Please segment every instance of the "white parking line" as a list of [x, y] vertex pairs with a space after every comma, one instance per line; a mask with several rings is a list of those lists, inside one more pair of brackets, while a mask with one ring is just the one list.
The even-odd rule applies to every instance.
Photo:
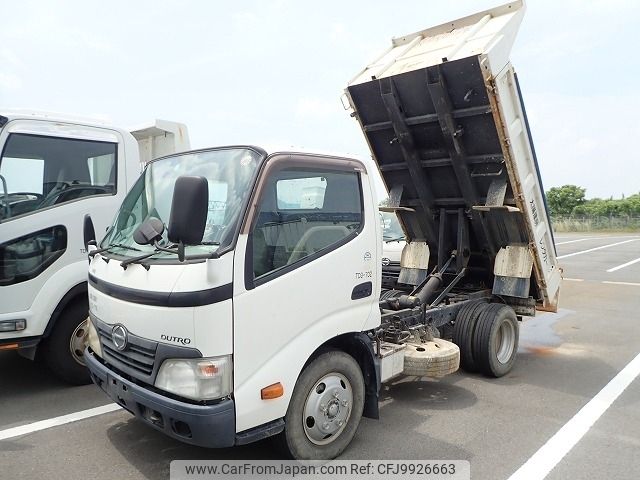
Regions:
[[28, 424], [3, 430], [0, 430], [0, 441], [46, 429], [89, 418], [111, 412], [122, 409], [117, 403], [112, 403], [106, 405], [65, 415]]
[[516, 471], [508, 480], [540, 480], [545, 478], [551, 471], [577, 443], [620, 395], [640, 374], [640, 354], [639, 354], [621, 371], [566, 424], [538, 450], [535, 454]]
[[610, 273], [616, 271], [634, 264], [640, 262], [640, 258], [638, 258], [636, 259], [618, 266], [612, 268], [607, 270], [607, 273]]
[[556, 246], [561, 245], [579, 242], [590, 240], [591, 240], [598, 237], [587, 237], [589, 238], [584, 238], [575, 240], [571, 240], [562, 242], [556, 243]]
[[583, 282], [584, 280], [585, 279], [568, 278], [563, 278], [563, 280], [568, 281], [579, 282]]
[[640, 286], [640, 283], [627, 282], [613, 281], [604, 281], [601, 283], [618, 285], [635, 286]]
[[603, 249], [609, 248], [615, 246], [637, 241], [640, 239], [635, 238], [633, 239], [627, 240], [610, 244], [589, 249], [564, 255], [558, 256], [557, 259], [561, 259], [570, 257], [587, 253]]

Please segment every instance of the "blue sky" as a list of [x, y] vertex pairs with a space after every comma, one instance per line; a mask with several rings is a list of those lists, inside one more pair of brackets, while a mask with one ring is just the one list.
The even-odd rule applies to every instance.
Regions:
[[[485, 0], [429, 1], [332, 1], [314, 2], [286, 0], [233, 2], [199, 1], [181, 2], [112, 0], [108, 2], [68, 1], [44, 2], [0, 0], [3, 21], [0, 48], [0, 106], [98, 116], [120, 126], [134, 126], [159, 117], [188, 124], [193, 148], [238, 143], [293, 145], [369, 157], [368, 149], [355, 121], [341, 108], [340, 96], [349, 79], [389, 45], [390, 38], [422, 29], [503, 3]], [[511, 56], [521, 83], [546, 189], [569, 183], [587, 187], [587, 197], [615, 197], [640, 192], [640, 160], [636, 144], [640, 134], [640, 91], [637, 86], [640, 70], [638, 58], [640, 3], [628, 1], [531, 0]]]

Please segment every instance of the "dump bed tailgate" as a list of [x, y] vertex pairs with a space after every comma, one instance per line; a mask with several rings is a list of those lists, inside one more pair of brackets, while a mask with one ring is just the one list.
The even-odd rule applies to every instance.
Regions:
[[[393, 40], [391, 48], [357, 75], [350, 83], [346, 92], [390, 195], [390, 206], [396, 209], [409, 241], [426, 241], [432, 253], [432, 265], [436, 264], [458, 245], [458, 236], [464, 231], [456, 220], [462, 212], [469, 218], [470, 267], [480, 282], [489, 285], [497, 275], [496, 256], [500, 259], [501, 268], [512, 259], [522, 261], [514, 252], [530, 252], [531, 294], [536, 300], [538, 309], [556, 310], [560, 280], [551, 227], [546, 208], [544, 193], [517, 79], [508, 57], [524, 11], [523, 2], [512, 3]], [[512, 265], [505, 270], [518, 270]]]

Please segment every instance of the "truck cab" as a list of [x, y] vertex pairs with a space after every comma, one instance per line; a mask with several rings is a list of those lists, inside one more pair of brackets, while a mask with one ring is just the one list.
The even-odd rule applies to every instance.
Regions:
[[[151, 162], [128, 194], [109, 232], [92, 258], [89, 274], [90, 329], [87, 361], [94, 381], [121, 405], [151, 425], [180, 440], [206, 446], [224, 447], [255, 440], [282, 430], [292, 396], [300, 394], [300, 373], [319, 357], [328, 363], [326, 375], [313, 400], [315, 406], [296, 400], [310, 409], [333, 404], [330, 414], [308, 412], [298, 434], [307, 440], [293, 447], [296, 455], [308, 455], [313, 447], [324, 446], [335, 455], [342, 442], [331, 443], [348, 423], [348, 416], [360, 417], [366, 397], [377, 406], [377, 379], [370, 340], [362, 332], [379, 325], [381, 230], [372, 185], [365, 165], [358, 160], [294, 152], [269, 152], [251, 145], [210, 149], [170, 156]], [[349, 349], [359, 360], [334, 354]]]
[[35, 112], [3, 112], [0, 123], [0, 350], [17, 349], [24, 355], [33, 358], [38, 354], [46, 358], [46, 363], [57, 375], [71, 383], [86, 383], [89, 379], [83, 360], [87, 313], [86, 242], [103, 235], [112, 217], [141, 170], [137, 140], [129, 131], [109, 126], [90, 119]]

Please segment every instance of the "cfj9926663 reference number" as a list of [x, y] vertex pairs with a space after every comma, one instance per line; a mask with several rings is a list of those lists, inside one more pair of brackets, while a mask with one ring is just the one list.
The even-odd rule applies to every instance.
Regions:
[[456, 472], [456, 467], [455, 463], [412, 463], [408, 462], [396, 463], [386, 463], [382, 462], [377, 465], [377, 473], [383, 475], [449, 475], [447, 474], [454, 475]]

